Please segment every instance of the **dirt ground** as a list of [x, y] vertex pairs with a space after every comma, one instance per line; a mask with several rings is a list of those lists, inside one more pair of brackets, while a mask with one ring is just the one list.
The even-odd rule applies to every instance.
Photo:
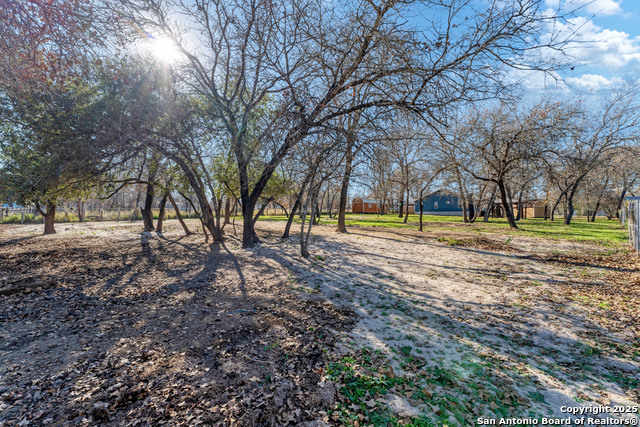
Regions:
[[[168, 221], [164, 235], [140, 234], [140, 224], [122, 223], [59, 224], [57, 236], [40, 236], [41, 226], [6, 226], [0, 230], [0, 426], [9, 425], [370, 425], [474, 425], [479, 417], [567, 418], [561, 407], [628, 406], [633, 410], [640, 401], [640, 264], [635, 255], [602, 247], [526, 237], [509, 238], [496, 234], [480, 236], [459, 230], [420, 233], [412, 230], [352, 228], [349, 234], [336, 234], [331, 227], [314, 227], [309, 260], [300, 259], [297, 235], [281, 241], [282, 222], [259, 222], [260, 247], [243, 251], [232, 234], [224, 244], [206, 244], [201, 234], [185, 237], [175, 221]], [[635, 413], [595, 416], [638, 418]]]

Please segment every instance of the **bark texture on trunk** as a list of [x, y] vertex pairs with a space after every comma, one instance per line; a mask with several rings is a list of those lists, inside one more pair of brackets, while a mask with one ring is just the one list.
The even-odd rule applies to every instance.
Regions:
[[564, 224], [566, 225], [570, 225], [572, 218], [574, 214], [573, 195], [573, 192], [567, 196], [567, 212], [564, 220]]
[[56, 204], [48, 203], [47, 205], [47, 209], [44, 216], [44, 235], [51, 234], [56, 234], [54, 224], [55, 220]]
[[255, 231], [253, 216], [255, 205], [252, 201], [247, 199], [243, 201], [242, 205], [243, 221], [243, 225], [242, 248], [244, 249], [251, 248], [260, 243]]
[[154, 231], [155, 228], [153, 223], [152, 208], [153, 201], [154, 197], [154, 185], [150, 182], [147, 183], [145, 200], [145, 204], [143, 208], [141, 208], [141, 213], [143, 221], [144, 227], [144, 232], [149, 232]]
[[342, 233], [347, 233], [346, 224], [346, 216], [347, 204], [348, 188], [352, 171], [353, 155], [353, 136], [347, 138], [347, 144], [345, 162], [345, 169], [342, 180], [339, 204], [338, 217], [337, 232]]
[[515, 219], [513, 211], [512, 206], [509, 201], [507, 194], [507, 190], [504, 181], [498, 179], [497, 185], [500, 192], [502, 204], [503, 204], [503, 208], [509, 224], [511, 228], [518, 229]]
[[168, 198], [168, 194], [169, 193], [165, 192], [162, 197], [161, 202], [160, 200], [159, 212], [156, 229], [157, 234], [158, 233], [162, 233], [163, 231], [163, 227], [165, 212], [166, 203]]
[[296, 213], [300, 207], [301, 203], [301, 196], [298, 196], [290, 213], [287, 222], [284, 233], [283, 232], [282, 239], [284, 239], [289, 238], [290, 234], [290, 230]]
[[570, 191], [566, 195], [567, 207], [567, 211], [564, 222], [565, 225], [570, 225], [572, 218], [574, 214], [574, 210], [573, 199], [579, 184], [580, 184], [581, 180], [578, 180], [573, 186]]

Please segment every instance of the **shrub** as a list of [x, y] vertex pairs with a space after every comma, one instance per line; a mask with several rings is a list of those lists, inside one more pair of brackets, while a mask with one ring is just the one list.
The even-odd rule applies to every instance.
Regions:
[[[33, 214], [24, 214], [24, 221], [23, 219], [24, 224], [37, 224], [43, 222], [42, 216]], [[7, 224], [21, 224], [21, 214], [12, 214], [2, 219], [0, 223]]]

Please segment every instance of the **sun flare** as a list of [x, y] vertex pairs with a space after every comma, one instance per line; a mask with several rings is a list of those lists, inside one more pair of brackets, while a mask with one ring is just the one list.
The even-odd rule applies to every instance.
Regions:
[[150, 50], [153, 56], [159, 61], [166, 64], [171, 64], [177, 62], [180, 56], [180, 52], [176, 44], [173, 40], [169, 38], [159, 37], [154, 38], [150, 39]]

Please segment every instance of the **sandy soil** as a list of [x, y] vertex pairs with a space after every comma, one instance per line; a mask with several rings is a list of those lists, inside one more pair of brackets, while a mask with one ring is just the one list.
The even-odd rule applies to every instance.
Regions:
[[[381, 415], [402, 424], [422, 419], [436, 425], [474, 425], [477, 417], [567, 417], [560, 407], [638, 405], [640, 380], [639, 261], [626, 253], [604, 254], [600, 247], [524, 237], [477, 236], [451, 230], [448, 242], [439, 234], [406, 230], [352, 228], [349, 234], [338, 234], [328, 227], [314, 227], [309, 261], [299, 257], [298, 236], [279, 240], [284, 223], [263, 221], [258, 226], [264, 244], [252, 250], [241, 250], [234, 235], [223, 245], [205, 245], [201, 236], [182, 237], [178, 225], [169, 220], [165, 236], [141, 235], [139, 223], [96, 223], [60, 225], [56, 236], [39, 236], [40, 226], [6, 227], [0, 230], [0, 425], [167, 423], [173, 424], [220, 423], [232, 425], [340, 424], [365, 425]], [[369, 378], [388, 381], [384, 391], [366, 390], [366, 402], [348, 394], [351, 386], [332, 376], [331, 365], [346, 360]]]
[[[505, 393], [514, 395], [514, 406], [505, 408], [510, 416], [567, 417], [561, 407], [639, 405], [638, 387], [640, 352], [638, 259], [628, 254], [602, 256], [603, 248], [585, 244], [520, 237], [508, 241], [504, 236], [473, 237], [464, 233], [447, 233], [457, 239], [452, 247], [442, 239], [441, 232], [431, 234], [392, 229], [352, 229], [348, 235], [335, 234], [330, 227], [316, 227], [312, 253], [319, 258], [309, 263], [296, 260], [297, 238], [265, 247], [258, 252], [265, 257], [271, 252], [285, 253], [294, 264], [293, 269], [302, 283], [319, 290], [329, 299], [358, 313], [360, 321], [347, 339], [355, 348], [370, 347], [391, 356], [395, 370], [402, 373], [399, 349], [410, 348], [412, 354], [425, 360], [425, 367], [447, 368], [457, 380], [450, 387], [451, 398], [473, 402], [467, 412], [472, 415], [494, 417]], [[410, 416], [434, 410], [428, 401], [415, 407], [394, 399], [393, 405]], [[477, 391], [464, 391], [472, 383], [486, 390], [486, 399]], [[264, 225], [278, 231], [281, 224]], [[474, 368], [484, 368], [474, 377]]]

